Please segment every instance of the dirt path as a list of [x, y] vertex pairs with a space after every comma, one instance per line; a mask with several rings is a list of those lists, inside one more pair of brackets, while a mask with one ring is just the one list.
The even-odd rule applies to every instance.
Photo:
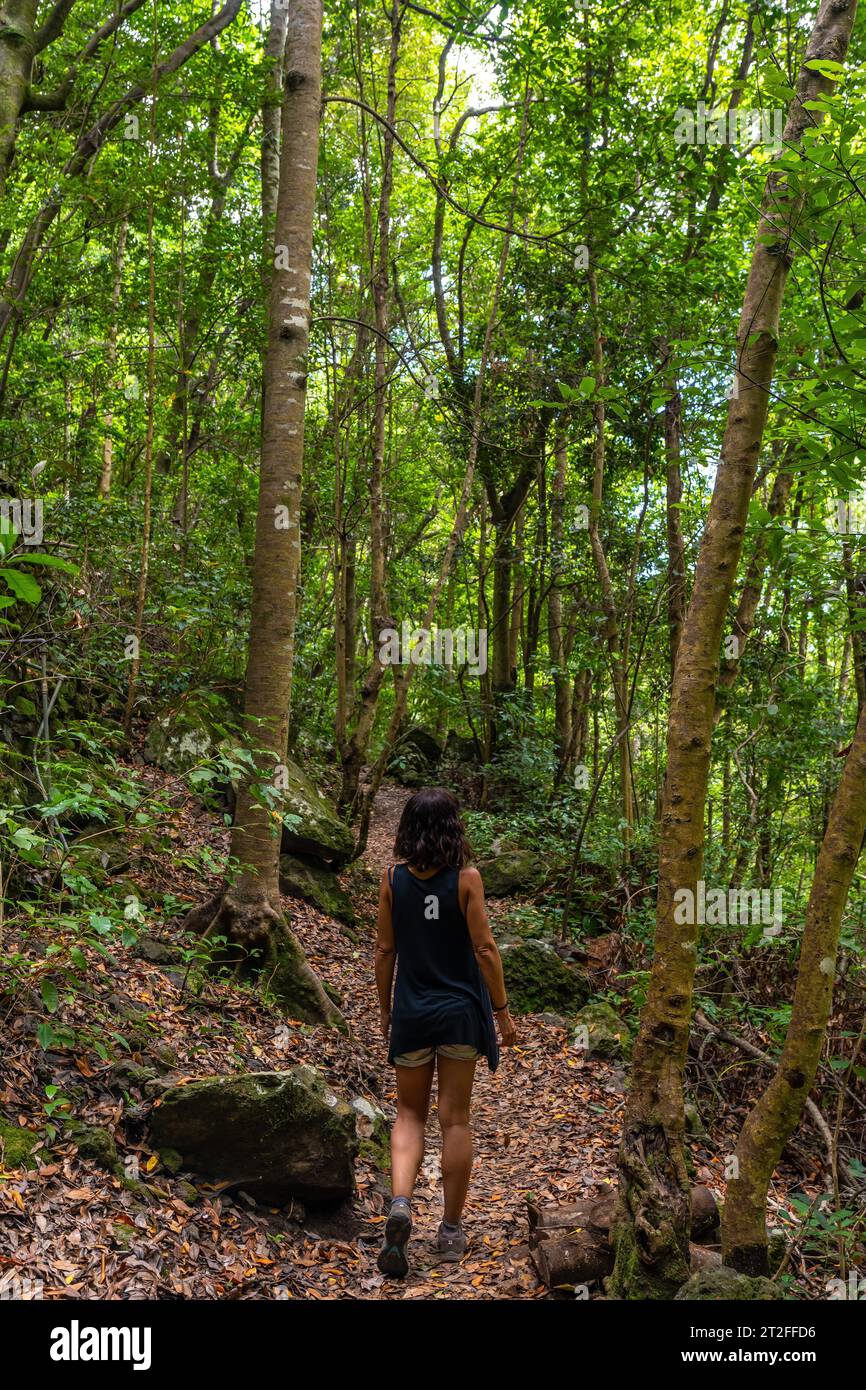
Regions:
[[[210, 979], [199, 996], [185, 987], [184, 972], [117, 938], [108, 954], [85, 947], [87, 988], [65, 992], [53, 1020], [75, 1040], [44, 1052], [33, 1037], [39, 1017], [13, 998], [7, 1001], [0, 1107], [8, 1122], [23, 1126], [38, 1140], [44, 1133], [46, 1086], [56, 1086], [70, 1115], [111, 1133], [126, 1180], [82, 1157], [62, 1130], [48, 1143], [33, 1170], [8, 1172], [0, 1182], [0, 1280], [27, 1277], [50, 1299], [483, 1299], [545, 1297], [526, 1250], [525, 1196], [553, 1203], [579, 1197], [613, 1180], [624, 1080], [621, 1069], [574, 1053], [567, 1031], [532, 1017], [519, 1020], [519, 1046], [505, 1051], [496, 1075], [479, 1065], [474, 1110], [476, 1160], [465, 1217], [471, 1247], [460, 1266], [439, 1263], [431, 1247], [441, 1213], [438, 1128], [433, 1104], [425, 1164], [416, 1191], [411, 1273], [405, 1282], [385, 1281], [375, 1266], [389, 1193], [387, 1174], [368, 1157], [357, 1161], [357, 1198], [336, 1213], [264, 1208], [240, 1193], [167, 1171], [148, 1140], [147, 1117], [154, 1093], [148, 1076], [160, 1085], [246, 1070], [276, 1070], [311, 1061], [341, 1095], [367, 1097], [394, 1118], [394, 1076], [379, 1029], [372, 964], [376, 897], [372, 891], [357, 902], [358, 924], [353, 931], [300, 902], [285, 899], [285, 909], [313, 965], [338, 992], [351, 1034], [285, 1020], [263, 1004], [259, 992]], [[154, 857], [151, 886], [196, 901], [210, 888], [178, 860], [197, 834], [217, 851], [225, 837], [190, 799], [179, 807], [174, 855]], [[385, 786], [377, 801], [366, 863], [378, 872], [391, 858], [395, 825], [407, 793]], [[189, 944], [180, 922], [149, 909], [142, 932], [174, 962]], [[35, 931], [6, 943], [38, 964], [45, 959], [45, 943]], [[122, 1035], [128, 1040], [109, 1057], [93, 1041]], [[50, 943], [63, 950], [65, 930], [54, 925]]]
[[[373, 1281], [367, 1296], [381, 1298], [533, 1298], [545, 1296], [528, 1256], [525, 1205], [527, 1195], [552, 1202], [575, 1200], [614, 1180], [617, 1132], [624, 1091], [623, 1070], [609, 1063], [589, 1062], [571, 1047], [568, 1032], [532, 1017], [519, 1020], [519, 1046], [503, 1050], [501, 1064], [492, 1076], [485, 1063], [479, 1064], [474, 1094], [475, 1166], [464, 1220], [472, 1245], [460, 1266], [439, 1263], [431, 1245], [441, 1216], [440, 1139], [434, 1099], [427, 1131], [426, 1155], [413, 1202], [415, 1233], [411, 1247], [412, 1269], [404, 1284], [379, 1280], [374, 1263], [383, 1216], [372, 1217], [372, 1241], [360, 1240], [364, 1273], [359, 1270], [361, 1288]], [[378, 1034], [378, 1009], [367, 963], [367, 979], [352, 993], [347, 1008], [353, 1027], [377, 1060], [383, 1083], [382, 1103], [391, 1118], [395, 1099], [393, 1070], [386, 1061], [384, 1044]], [[377, 874], [392, 858], [394, 832], [409, 791], [385, 786], [376, 797], [365, 861]], [[385, 1210], [387, 1183], [374, 1182], [366, 1202]]]

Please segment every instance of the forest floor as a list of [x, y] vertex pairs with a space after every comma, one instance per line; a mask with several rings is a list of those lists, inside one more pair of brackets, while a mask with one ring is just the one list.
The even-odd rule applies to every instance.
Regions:
[[[566, 1030], [533, 1015], [520, 1018], [518, 1046], [505, 1050], [497, 1073], [478, 1067], [474, 1113], [476, 1159], [466, 1214], [470, 1248], [461, 1265], [439, 1263], [431, 1245], [440, 1216], [439, 1139], [434, 1105], [428, 1130], [428, 1149], [416, 1193], [411, 1275], [403, 1282], [385, 1281], [375, 1266], [388, 1195], [387, 1175], [371, 1159], [358, 1159], [356, 1200], [330, 1212], [265, 1208], [246, 1195], [169, 1174], [148, 1144], [147, 1113], [153, 1092], [137, 1068], [157, 1069], [163, 1082], [243, 1070], [270, 1070], [311, 1061], [346, 1098], [361, 1095], [394, 1114], [394, 1081], [379, 1028], [372, 964], [377, 876], [391, 857], [394, 829], [407, 792], [387, 786], [380, 792], [365, 861], [369, 872], [354, 931], [292, 899], [284, 900], [287, 913], [313, 965], [342, 998], [350, 1036], [281, 1019], [253, 990], [209, 979], [199, 996], [190, 991], [183, 967], [144, 959], [149, 944], [187, 945], [181, 925], [149, 909], [139, 942], [88, 956], [87, 988], [62, 1000], [56, 1018], [75, 1030], [75, 1047], [44, 1052], [33, 1038], [37, 1019], [19, 1000], [0, 1020], [7, 1056], [0, 1084], [0, 1106], [7, 1119], [40, 1132], [46, 1124], [46, 1086], [56, 1086], [59, 1111], [113, 1132], [127, 1181], [81, 1158], [62, 1132], [37, 1153], [39, 1167], [0, 1177], [0, 1283], [15, 1277], [41, 1282], [44, 1298], [194, 1298], [531, 1299], [551, 1297], [538, 1281], [527, 1247], [526, 1199], [552, 1204], [578, 1199], [612, 1183], [626, 1078], [623, 1067], [576, 1053]], [[197, 901], [209, 890], [192, 871], [164, 855], [152, 860], [141, 888]], [[185, 846], [206, 839], [217, 853], [225, 836], [193, 798], [183, 796], [173, 833], [179, 859]], [[721, 1189], [721, 1160], [692, 1141], [697, 1178]], [[89, 1041], [121, 1035], [127, 1039], [107, 1061]], [[47, 946], [32, 931], [19, 949], [38, 963]], [[505, 902], [491, 904], [491, 917], [503, 919], [510, 910]]]

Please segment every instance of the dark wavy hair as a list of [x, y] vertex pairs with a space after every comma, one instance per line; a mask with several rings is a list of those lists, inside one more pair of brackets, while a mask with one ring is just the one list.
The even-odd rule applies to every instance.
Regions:
[[406, 803], [399, 824], [394, 845], [395, 855], [418, 869], [461, 868], [470, 861], [472, 853], [461, 818], [458, 800], [450, 791], [440, 788], [427, 788], [415, 792]]

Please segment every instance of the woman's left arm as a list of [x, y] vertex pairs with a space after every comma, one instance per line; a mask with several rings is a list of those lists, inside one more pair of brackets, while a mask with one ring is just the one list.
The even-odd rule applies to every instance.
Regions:
[[392, 986], [396, 957], [396, 950], [392, 918], [392, 895], [387, 870], [384, 870], [380, 885], [377, 934], [375, 952], [375, 975], [380, 1007], [380, 1022], [383, 1036], [387, 1042], [390, 1030]]

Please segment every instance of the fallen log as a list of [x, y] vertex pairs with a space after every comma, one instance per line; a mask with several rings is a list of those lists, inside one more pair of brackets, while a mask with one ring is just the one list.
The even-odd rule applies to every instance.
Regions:
[[[529, 1241], [531, 1256], [542, 1282], [549, 1288], [568, 1287], [600, 1281], [612, 1272], [614, 1256], [610, 1240], [610, 1229], [616, 1209], [617, 1193], [612, 1189], [579, 1202], [541, 1208], [528, 1202], [527, 1211], [530, 1230]], [[712, 1192], [706, 1186], [692, 1189], [692, 1243], [689, 1248], [692, 1271], [715, 1267], [722, 1262], [717, 1252], [703, 1248], [697, 1242], [717, 1232], [719, 1221], [718, 1209]]]

